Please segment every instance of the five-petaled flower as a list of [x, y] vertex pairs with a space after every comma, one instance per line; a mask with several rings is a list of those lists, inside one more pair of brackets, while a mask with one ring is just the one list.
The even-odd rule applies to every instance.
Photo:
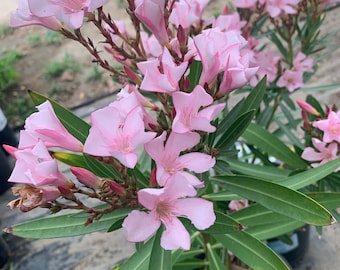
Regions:
[[127, 240], [133, 242], [139, 242], [144, 241], [151, 237], [163, 223], [166, 228], [161, 237], [161, 246], [167, 250], [173, 250], [179, 248], [186, 250], [190, 250], [190, 235], [181, 222], [177, 217], [184, 217], [190, 219], [192, 223], [197, 229], [202, 230], [206, 229], [213, 225], [216, 218], [213, 209], [213, 203], [200, 198], [188, 198], [196, 195], [195, 189], [190, 185], [185, 183], [180, 175], [175, 175], [166, 187], [158, 189], [154, 188], [148, 188], [138, 191], [138, 200], [141, 205], [148, 209], [148, 212], [133, 210], [125, 219], [122, 225], [125, 230], [127, 236]]

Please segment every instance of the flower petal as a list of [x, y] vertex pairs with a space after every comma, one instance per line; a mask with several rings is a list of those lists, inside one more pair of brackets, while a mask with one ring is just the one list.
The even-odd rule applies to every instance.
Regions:
[[165, 223], [166, 229], [163, 233], [161, 239], [161, 245], [164, 249], [168, 250], [172, 250], [180, 248], [184, 250], [189, 250], [190, 248], [190, 236], [188, 232], [180, 221], [175, 217], [173, 217], [170, 223], [166, 224]]

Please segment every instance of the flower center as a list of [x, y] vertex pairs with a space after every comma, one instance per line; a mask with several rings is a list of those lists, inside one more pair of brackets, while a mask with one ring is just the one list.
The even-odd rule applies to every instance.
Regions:
[[160, 201], [157, 203], [156, 210], [157, 215], [158, 219], [164, 222], [164, 223], [171, 222], [171, 221], [173, 214], [173, 206], [172, 206], [170, 201], [167, 201], [163, 200], [165, 201]]
[[336, 126], [334, 126], [330, 128], [331, 133], [334, 134], [339, 134], [339, 128]]

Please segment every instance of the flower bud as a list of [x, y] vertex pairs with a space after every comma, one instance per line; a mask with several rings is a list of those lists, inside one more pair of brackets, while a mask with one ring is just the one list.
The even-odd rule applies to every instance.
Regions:
[[107, 182], [110, 188], [115, 194], [120, 195], [124, 195], [126, 194], [126, 190], [120, 185], [116, 182], [112, 180], [111, 180], [107, 181]]
[[153, 188], [157, 186], [157, 181], [156, 176], [157, 168], [158, 167], [154, 166], [151, 171], [150, 178], [149, 187]]
[[73, 175], [75, 175], [79, 182], [80, 182], [87, 187], [95, 189], [100, 187], [101, 183], [101, 181], [96, 175], [89, 171], [83, 168], [77, 167], [73, 167], [70, 169]]
[[305, 111], [310, 113], [316, 116], [320, 116], [320, 113], [312, 106], [308, 103], [302, 100], [298, 100], [296, 101], [300, 108]]
[[128, 78], [135, 83], [139, 85], [140, 85], [142, 81], [140, 77], [129, 67], [125, 65], [124, 66], [124, 70]]

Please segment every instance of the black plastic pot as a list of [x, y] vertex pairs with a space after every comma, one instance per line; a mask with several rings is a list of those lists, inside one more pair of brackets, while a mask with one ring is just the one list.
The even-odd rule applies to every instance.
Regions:
[[7, 181], [11, 174], [12, 168], [7, 157], [1, 147], [0, 149], [0, 195], [9, 189], [12, 185]]
[[301, 261], [305, 255], [309, 247], [310, 225], [305, 225], [299, 229], [294, 232], [290, 237], [293, 244], [291, 245], [286, 244], [279, 240], [275, 239], [268, 240], [267, 244], [275, 251], [288, 261], [289, 264], [293, 267], [297, 266]]
[[5, 265], [9, 258], [9, 249], [7, 244], [0, 234], [0, 268], [1, 268]]

